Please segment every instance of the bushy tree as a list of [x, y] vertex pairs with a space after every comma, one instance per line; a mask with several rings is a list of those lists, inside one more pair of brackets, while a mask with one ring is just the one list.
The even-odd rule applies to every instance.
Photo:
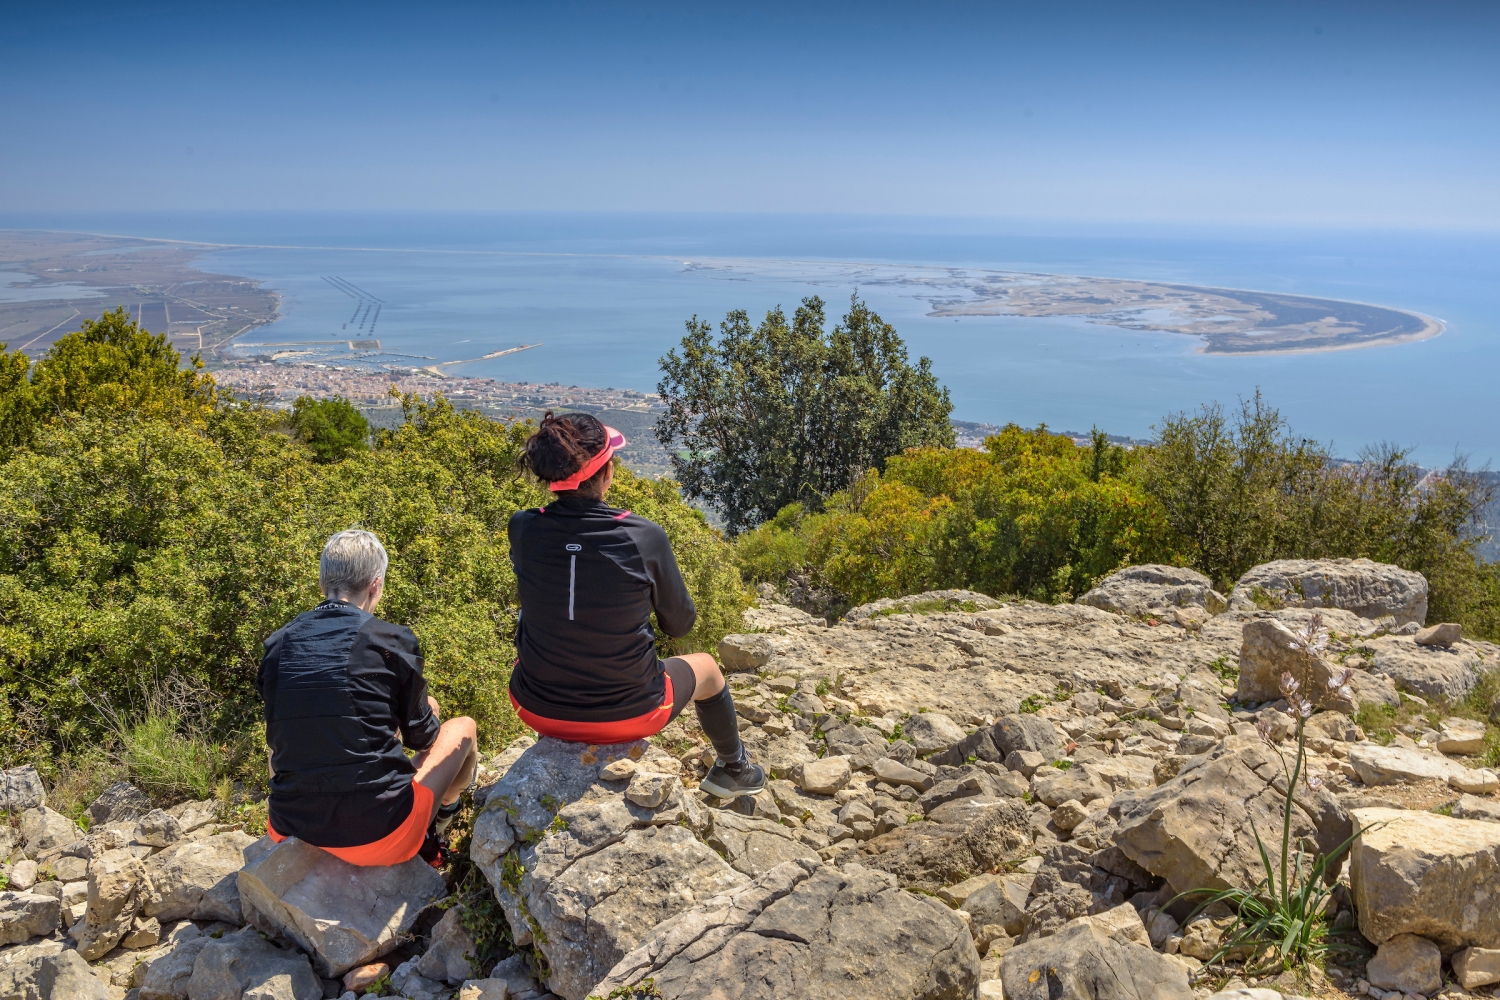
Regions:
[[336, 462], [369, 449], [370, 426], [365, 416], [346, 399], [342, 397], [319, 399], [303, 396], [294, 401], [289, 421], [299, 439], [308, 445], [317, 461], [324, 463]]
[[656, 437], [669, 452], [684, 494], [709, 504], [722, 515], [731, 534], [767, 520], [791, 502], [813, 511], [867, 470], [883, 468], [887, 458], [913, 446], [953, 444], [948, 391], [938, 385], [927, 358], [909, 365], [904, 344], [895, 330], [855, 296], [840, 323], [826, 332], [823, 301], [815, 296], [804, 300], [789, 323], [780, 308], [772, 310], [757, 328], [742, 310], [727, 314], [716, 341], [710, 325], [694, 316], [680, 345], [659, 361], [664, 375], [657, 389], [668, 407], [656, 426]]

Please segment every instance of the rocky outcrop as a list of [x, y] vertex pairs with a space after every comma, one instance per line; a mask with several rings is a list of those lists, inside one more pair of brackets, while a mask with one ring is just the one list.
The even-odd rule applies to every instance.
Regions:
[[1409, 636], [1382, 636], [1367, 643], [1373, 650], [1372, 672], [1389, 678], [1399, 689], [1426, 699], [1440, 699], [1457, 704], [1467, 698], [1477, 684], [1482, 660], [1477, 651], [1467, 643], [1446, 646], [1420, 644]]
[[129, 850], [111, 850], [90, 862], [88, 870], [87, 908], [83, 920], [74, 926], [71, 933], [77, 942], [79, 955], [90, 961], [103, 957], [131, 931], [136, 917], [154, 891], [142, 862]]
[[198, 953], [188, 984], [188, 1000], [236, 1000], [253, 997], [269, 1000], [323, 1000], [323, 986], [304, 955], [278, 948], [249, 927], [217, 940], [208, 940]]
[[63, 949], [62, 942], [51, 938], [0, 949], [0, 997], [4, 1000], [26, 1000], [37, 995], [36, 984], [43, 959], [58, 955]]
[[1350, 884], [1361, 933], [1379, 945], [1401, 934], [1417, 935], [1435, 943], [1445, 955], [1467, 946], [1500, 949], [1500, 920], [1495, 919], [1500, 901], [1500, 824], [1452, 818], [1422, 811], [1381, 808], [1353, 809], [1353, 822], [1360, 833], [1350, 855]]
[[60, 900], [54, 897], [23, 892], [0, 892], [0, 945], [22, 944], [34, 937], [50, 934], [59, 927]]
[[1183, 966], [1139, 943], [1123, 942], [1087, 918], [1071, 922], [1057, 933], [1018, 945], [1006, 952], [1000, 964], [1005, 1000], [1090, 1000], [1107, 997], [1117, 1000], [1194, 1000]]
[[1212, 588], [1212, 582], [1207, 576], [1191, 569], [1154, 564], [1142, 564], [1124, 568], [1104, 578], [1093, 588], [1077, 599], [1078, 603], [1125, 615], [1144, 615], [1152, 611], [1178, 607], [1199, 606], [1211, 614], [1225, 610], [1227, 599]]
[[[1274, 862], [1279, 860], [1285, 780], [1283, 766], [1275, 750], [1250, 737], [1231, 737], [1166, 783], [1150, 789], [1123, 792], [1115, 796], [1108, 813], [1118, 824], [1113, 840], [1130, 859], [1182, 892], [1190, 889], [1253, 888], [1265, 875], [1252, 827], [1260, 831]], [[1292, 836], [1327, 852], [1336, 847], [1351, 833], [1348, 816], [1329, 793], [1299, 794], [1292, 820]]]
[[0, 771], [0, 813], [19, 813], [25, 810], [34, 809], [44, 806], [46, 802], [46, 793], [40, 776], [35, 766], [26, 765], [21, 767]]
[[109, 985], [94, 974], [84, 957], [77, 951], [62, 951], [41, 959], [35, 980], [36, 997], [46, 1000], [113, 1000]]
[[953, 911], [932, 900], [899, 890], [891, 877], [861, 868], [802, 861], [779, 865], [747, 885], [706, 900], [659, 925], [597, 985], [597, 996], [651, 979], [662, 997], [675, 1000], [712, 996], [733, 1000], [781, 1000], [788, 997], [827, 998], [857, 996], [864, 1000], [967, 1000], [975, 994], [980, 960], [966, 925]]
[[[582, 1000], [615, 963], [638, 944], [655, 925], [703, 899], [748, 881], [694, 835], [707, 830], [709, 819], [680, 783], [680, 763], [644, 741], [605, 747], [543, 739], [517, 760], [487, 796], [485, 808], [476, 821], [470, 854], [493, 884], [519, 945], [532, 945], [547, 958], [549, 989], [568, 1000]], [[651, 796], [631, 795], [631, 789], [650, 785]]]
[[1250, 610], [1266, 605], [1286, 607], [1345, 609], [1371, 621], [1392, 615], [1397, 625], [1425, 623], [1428, 599], [1428, 583], [1420, 573], [1365, 559], [1340, 559], [1296, 559], [1275, 561], [1255, 566], [1243, 575], [1234, 587], [1229, 600], [1230, 610]]
[[1349, 685], [1354, 697], [1347, 698], [1335, 688], [1330, 688], [1327, 681], [1336, 674], [1342, 676], [1342, 668], [1324, 657], [1305, 654], [1294, 647], [1296, 636], [1295, 629], [1276, 617], [1267, 616], [1245, 622], [1239, 660], [1240, 668], [1236, 698], [1245, 704], [1275, 701], [1281, 698], [1280, 684], [1283, 673], [1291, 673], [1302, 686], [1302, 692], [1316, 707], [1351, 712], [1363, 704], [1370, 703], [1399, 706], [1399, 695], [1386, 678], [1356, 670]]
[[1367, 963], [1366, 978], [1372, 986], [1382, 989], [1398, 991], [1404, 994], [1433, 994], [1442, 988], [1442, 954], [1438, 947], [1425, 938], [1413, 934], [1403, 933], [1390, 938], [1380, 944], [1374, 957]]
[[936, 610], [961, 610], [970, 612], [997, 607], [1002, 603], [982, 593], [959, 589], [924, 592], [897, 598], [884, 598], [852, 608], [845, 616], [845, 621], [856, 622], [867, 620], [873, 617], [915, 612], [921, 614], [930, 613]]
[[66, 817], [44, 806], [25, 810], [20, 816], [20, 832], [23, 849], [27, 857], [38, 860], [57, 855], [63, 847], [78, 841], [82, 833], [78, 826]]
[[391, 950], [412, 926], [422, 908], [447, 894], [442, 876], [418, 857], [391, 867], [359, 868], [294, 838], [286, 840], [248, 864], [236, 876], [244, 919], [255, 927], [294, 942], [312, 956], [320, 974], [331, 977], [367, 963]]
[[257, 840], [238, 830], [199, 839], [178, 842], [151, 856], [146, 863], [146, 873], [155, 891], [143, 908], [144, 914], [165, 922], [184, 919], [217, 920], [238, 924], [243, 922], [237, 874], [248, 862], [258, 859], [274, 846], [268, 839]]
[[1433, 779], [1446, 782], [1457, 791], [1487, 794], [1500, 789], [1500, 778], [1493, 769], [1469, 768], [1440, 756], [1395, 746], [1381, 746], [1374, 744], [1360, 744], [1348, 751], [1349, 765], [1363, 784], [1374, 787], [1416, 780]]

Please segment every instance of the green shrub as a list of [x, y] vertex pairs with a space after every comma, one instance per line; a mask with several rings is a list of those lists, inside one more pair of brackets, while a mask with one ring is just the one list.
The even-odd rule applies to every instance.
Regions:
[[316, 399], [304, 396], [295, 400], [289, 422], [300, 440], [307, 444], [317, 461], [324, 463], [341, 461], [369, 448], [370, 426], [365, 416], [346, 399], [339, 397]]

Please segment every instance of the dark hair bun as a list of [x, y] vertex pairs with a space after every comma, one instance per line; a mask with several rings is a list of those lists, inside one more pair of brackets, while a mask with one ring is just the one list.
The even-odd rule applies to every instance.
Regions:
[[607, 442], [607, 433], [603, 424], [593, 415], [585, 413], [571, 413], [556, 417], [550, 410], [545, 413], [536, 431], [525, 443], [518, 465], [547, 483], [568, 479], [604, 448]]

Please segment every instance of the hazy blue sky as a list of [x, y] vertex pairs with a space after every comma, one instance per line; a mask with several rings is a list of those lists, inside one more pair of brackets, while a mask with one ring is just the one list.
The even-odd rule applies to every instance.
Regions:
[[0, 209], [317, 208], [602, 209], [894, 213], [1178, 222], [1335, 223], [1500, 230], [1500, 3], [1108, 3], [942, 4], [616, 4], [124, 3], [3, 5], [0, 15]]

